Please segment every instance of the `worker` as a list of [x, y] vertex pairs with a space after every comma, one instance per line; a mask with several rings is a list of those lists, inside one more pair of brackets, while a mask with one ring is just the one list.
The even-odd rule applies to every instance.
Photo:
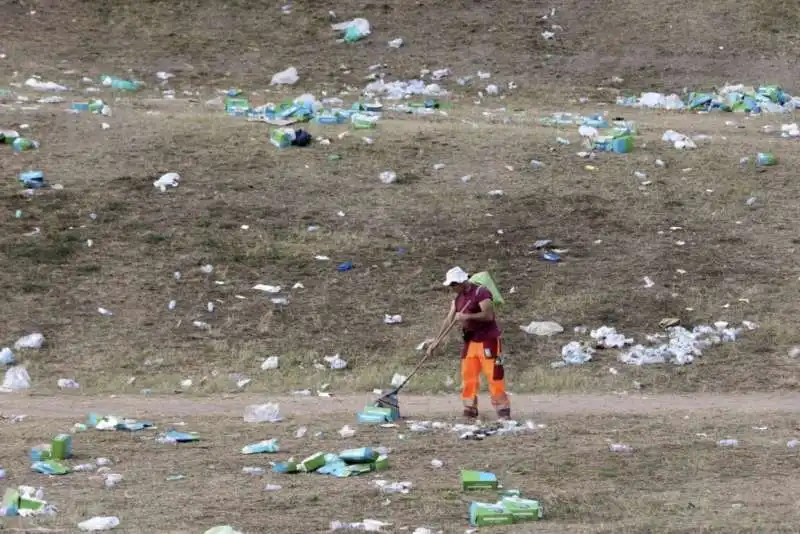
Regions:
[[426, 350], [429, 357], [442, 342], [454, 320], [461, 324], [464, 343], [461, 353], [462, 397], [465, 418], [473, 419], [478, 417], [478, 398], [481, 371], [487, 379], [492, 404], [499, 418], [504, 420], [510, 418], [510, 401], [505, 390], [505, 376], [501, 348], [501, 331], [497, 323], [493, 304], [492, 293], [486, 288], [471, 282], [467, 273], [461, 267], [454, 267], [448, 271], [443, 285], [449, 287], [455, 294], [448, 313], [436, 338]]

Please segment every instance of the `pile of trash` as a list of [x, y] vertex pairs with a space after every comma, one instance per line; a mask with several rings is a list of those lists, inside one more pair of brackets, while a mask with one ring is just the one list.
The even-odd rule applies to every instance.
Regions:
[[0, 517], [9, 517], [16, 516], [27, 517], [41, 515], [46, 515], [51, 516], [56, 515], [57, 509], [45, 501], [43, 488], [36, 488], [22, 485], [17, 488], [7, 488], [0, 503]]
[[385, 470], [389, 468], [388, 449], [374, 449], [370, 447], [363, 448], [343, 450], [337, 454], [318, 452], [300, 461], [296, 461], [292, 458], [284, 462], [270, 462], [273, 472], [285, 474], [294, 473], [312, 473], [328, 475], [340, 478], [350, 477], [372, 472]]
[[800, 109], [800, 97], [794, 97], [790, 95], [777, 85], [764, 85], [757, 88], [749, 87], [740, 84], [725, 86], [717, 92], [688, 92], [684, 98], [676, 94], [666, 95], [654, 92], [642, 93], [640, 97], [630, 96], [621, 96], [617, 98], [617, 105], [643, 108], [672, 110], [737, 112], [752, 113], [782, 113]]
[[546, 425], [535, 423], [531, 420], [521, 423], [512, 420], [508, 421], [481, 422], [477, 422], [473, 424], [451, 424], [442, 422], [424, 421], [415, 421], [409, 420], [407, 423], [409, 430], [415, 432], [426, 432], [434, 430], [445, 430], [459, 434], [459, 439], [470, 440], [481, 440], [490, 436], [498, 436], [517, 435], [546, 428]]
[[652, 346], [646, 347], [641, 344], [634, 345], [634, 339], [617, 332], [615, 328], [604, 326], [589, 333], [594, 342], [583, 342], [573, 341], [562, 347], [562, 360], [550, 364], [555, 368], [571, 365], [579, 365], [592, 360], [598, 349], [613, 349], [622, 350], [631, 347], [617, 355], [620, 362], [632, 365], [639, 365], [663, 363], [671, 363], [677, 365], [686, 365], [692, 363], [696, 357], [700, 357], [703, 351], [720, 343], [736, 341], [744, 332], [757, 329], [758, 325], [749, 321], [743, 321], [740, 327], [731, 327], [727, 321], [717, 321], [713, 326], [699, 325], [690, 330], [676, 324], [666, 327], [666, 334], [648, 335], [646, 339]]
[[[599, 152], [629, 153], [633, 150], [634, 138], [637, 132], [636, 125], [632, 121], [620, 120], [608, 120], [606, 116], [602, 114], [591, 115], [587, 116], [563, 112], [559, 112], [547, 117], [539, 119], [539, 124], [553, 126], [578, 126], [578, 132], [583, 140], [583, 145], [586, 149]], [[561, 144], [570, 144], [568, 140], [560, 138], [557, 141]]]

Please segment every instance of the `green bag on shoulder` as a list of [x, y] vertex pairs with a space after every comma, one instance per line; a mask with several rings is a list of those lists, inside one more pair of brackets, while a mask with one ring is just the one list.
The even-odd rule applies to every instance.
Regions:
[[473, 283], [487, 289], [491, 292], [493, 305], [496, 307], [500, 307], [504, 304], [504, 300], [496, 284], [489, 273], [486, 271], [482, 271], [471, 276], [469, 280]]

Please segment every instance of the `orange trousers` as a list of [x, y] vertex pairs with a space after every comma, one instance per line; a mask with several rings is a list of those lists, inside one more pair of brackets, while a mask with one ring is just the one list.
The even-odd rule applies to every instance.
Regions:
[[510, 401], [505, 389], [505, 379], [501, 351], [501, 343], [498, 339], [489, 341], [474, 341], [466, 343], [462, 355], [461, 365], [462, 385], [461, 397], [465, 408], [465, 415], [477, 416], [478, 396], [480, 385], [480, 376], [482, 372], [487, 379], [489, 392], [492, 404], [500, 417], [510, 417]]

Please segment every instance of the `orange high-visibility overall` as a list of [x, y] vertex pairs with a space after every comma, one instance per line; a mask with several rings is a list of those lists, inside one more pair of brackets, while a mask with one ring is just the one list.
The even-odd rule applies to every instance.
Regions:
[[485, 376], [488, 383], [488, 388], [492, 404], [499, 417], [510, 418], [510, 401], [505, 389], [505, 379], [501, 348], [502, 344], [500, 338], [483, 341], [466, 341], [463, 348], [461, 364], [462, 386], [461, 396], [466, 416], [477, 417], [478, 413], [478, 397], [481, 373]]

